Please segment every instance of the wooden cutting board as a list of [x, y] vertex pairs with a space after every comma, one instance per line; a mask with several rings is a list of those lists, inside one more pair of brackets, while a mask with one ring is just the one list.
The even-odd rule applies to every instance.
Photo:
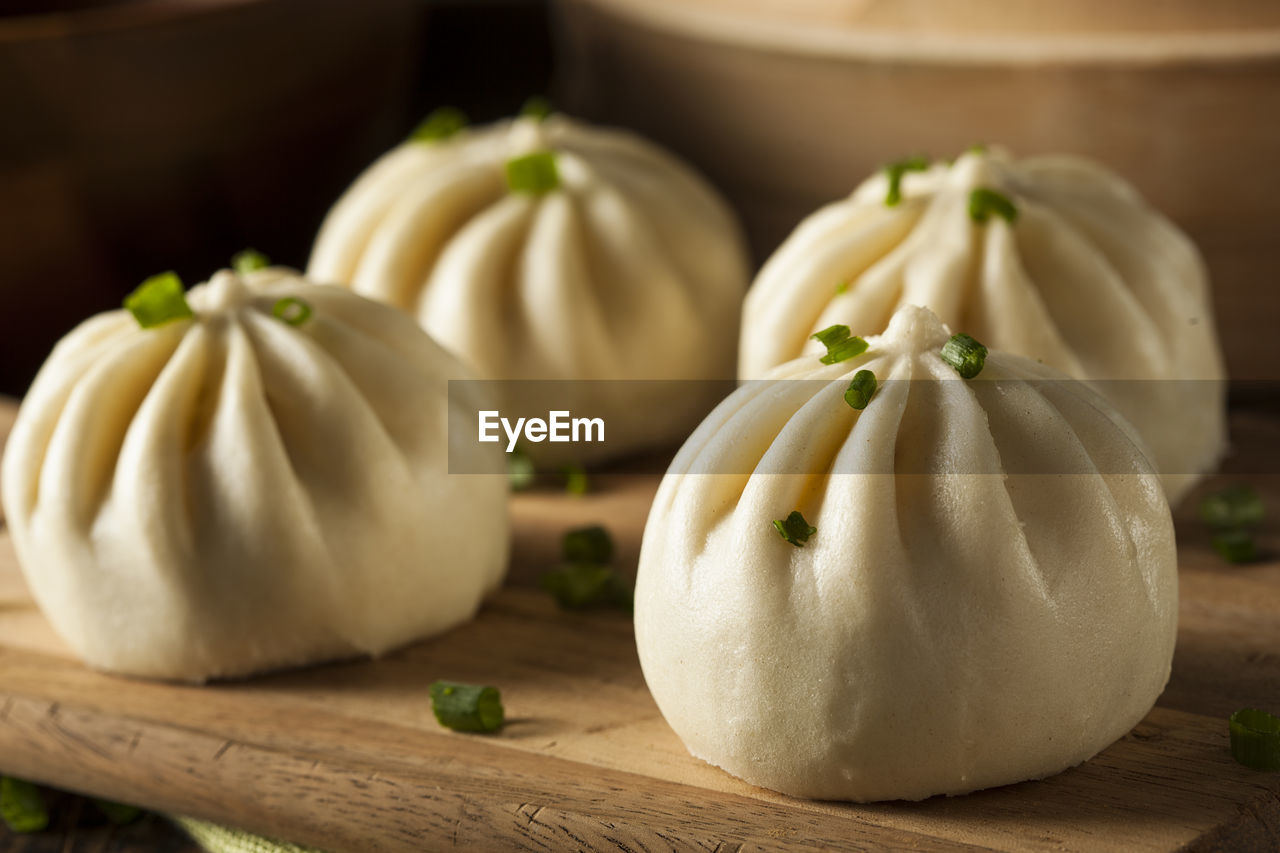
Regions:
[[[862, 806], [797, 800], [752, 787], [688, 756], [649, 697], [638, 665], [629, 618], [619, 613], [563, 613], [533, 585], [539, 571], [554, 561], [561, 531], [580, 522], [603, 521], [616, 533], [624, 567], [633, 570], [655, 476], [596, 477], [594, 494], [579, 499], [551, 492], [520, 495], [513, 502], [515, 541], [511, 581], [471, 625], [377, 660], [332, 665], [202, 688], [143, 682], [89, 672], [65, 650], [28, 598], [7, 536], [0, 532], [0, 772], [160, 810], [229, 823], [257, 832], [335, 850], [433, 850], [451, 846], [561, 850], [726, 850], [826, 847], [861, 849], [1176, 850], [1280, 849], [1280, 774], [1255, 773], [1233, 762], [1227, 751], [1226, 715], [1242, 706], [1280, 710], [1280, 560], [1233, 568], [1217, 560], [1193, 517], [1195, 494], [1180, 514], [1181, 624], [1172, 680], [1157, 706], [1134, 731], [1087, 764], [1058, 776], [961, 797]], [[427, 686], [437, 677], [499, 685], [510, 723], [494, 736], [460, 735], [440, 729], [431, 715]], [[1236, 448], [1226, 467], [1262, 489], [1275, 519], [1280, 504], [1275, 448], [1280, 445], [1280, 419], [1244, 412], [1233, 423]], [[1280, 546], [1277, 523], [1270, 521], [1260, 539], [1271, 554]], [[12, 413], [0, 406], [0, 433]]]

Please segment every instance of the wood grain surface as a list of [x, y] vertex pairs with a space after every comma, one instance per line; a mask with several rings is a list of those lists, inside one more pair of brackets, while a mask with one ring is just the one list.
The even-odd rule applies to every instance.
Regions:
[[[562, 613], [532, 582], [555, 559], [559, 535], [572, 524], [602, 520], [619, 538], [622, 568], [632, 571], [655, 476], [597, 477], [594, 493], [581, 499], [549, 492], [518, 496], [512, 504], [516, 534], [511, 580], [471, 625], [387, 656], [202, 687], [143, 682], [88, 671], [65, 650], [26, 594], [7, 535], [0, 534], [0, 771], [59, 787], [212, 820], [332, 850], [432, 850], [450, 846], [530, 850], [981, 849], [1064, 851], [1273, 850], [1280, 846], [1280, 774], [1255, 773], [1233, 762], [1227, 750], [1226, 715], [1245, 704], [1280, 710], [1280, 539], [1274, 520], [1261, 533], [1268, 560], [1242, 568], [1219, 563], [1193, 518], [1195, 494], [1179, 513], [1182, 595], [1179, 643], [1170, 684], [1154, 710], [1134, 731], [1087, 764], [1052, 778], [958, 797], [864, 806], [796, 800], [747, 785], [687, 755], [656, 709], [639, 671], [629, 618], [620, 613]], [[439, 677], [500, 685], [510, 722], [494, 737], [443, 731], [431, 716], [427, 685]], [[1234, 419], [1235, 450], [1224, 475], [1203, 488], [1242, 478], [1260, 487], [1271, 507], [1280, 507], [1280, 480], [1267, 460], [1280, 440], [1280, 421], [1244, 413]]]

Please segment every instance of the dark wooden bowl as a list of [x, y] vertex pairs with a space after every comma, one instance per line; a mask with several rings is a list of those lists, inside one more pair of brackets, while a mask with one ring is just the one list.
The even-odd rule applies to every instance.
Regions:
[[768, 254], [803, 216], [846, 193], [882, 164], [917, 152], [949, 157], [974, 142], [1002, 143], [1019, 155], [1060, 152], [1087, 155], [1115, 169], [1192, 235], [1208, 260], [1224, 347], [1233, 379], [1280, 379], [1280, 290], [1274, 283], [1280, 264], [1280, 5], [1264, 0], [1074, 0], [1070, 4], [1021, 0], [800, 0], [786, 4], [760, 0], [558, 0], [563, 100], [588, 117], [629, 125], [687, 156], [721, 186], [742, 213], [758, 255]]
[[56, 8], [44, 14], [0, 15], [0, 210], [0, 390], [20, 394], [53, 342], [88, 313], [112, 306], [143, 276], [174, 267], [191, 283], [205, 277], [239, 248], [251, 243], [281, 262], [302, 265], [323, 212], [357, 171], [391, 143], [405, 127], [424, 5], [405, 0], [135, 0], [128, 2], [65, 0], [59, 3], [20, 2], [17, 9]]

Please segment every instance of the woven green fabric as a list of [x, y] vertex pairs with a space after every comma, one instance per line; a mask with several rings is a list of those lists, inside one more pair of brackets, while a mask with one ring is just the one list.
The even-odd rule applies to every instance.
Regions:
[[323, 853], [317, 849], [275, 840], [208, 822], [182, 817], [170, 818], [202, 847], [210, 853]]

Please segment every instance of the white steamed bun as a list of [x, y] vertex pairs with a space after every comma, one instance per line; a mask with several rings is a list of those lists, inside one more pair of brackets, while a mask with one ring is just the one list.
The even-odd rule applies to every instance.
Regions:
[[[5, 453], [2, 480], [5, 514], [30, 590], [53, 625], [74, 651], [93, 667], [134, 675], [197, 681], [389, 649], [469, 620], [505, 572], [507, 533], [505, 477], [448, 474], [446, 377], [459, 373], [458, 363], [401, 313], [341, 289], [314, 285], [283, 269], [267, 268], [243, 276], [224, 270], [186, 295], [194, 316], [143, 329], [127, 310], [112, 311], [89, 319], [58, 343], [24, 400]], [[288, 298], [303, 300], [313, 312], [296, 327], [272, 314]], [[472, 443], [458, 452], [482, 453]]]
[[[814, 347], [807, 336], [836, 322], [867, 333], [883, 330], [900, 305], [927, 305], [951, 327], [965, 330], [991, 347], [1034, 358], [1082, 380], [1136, 380], [1099, 384], [1098, 388], [1143, 435], [1174, 503], [1219, 459], [1225, 447], [1225, 377], [1203, 262], [1191, 241], [1116, 175], [1088, 161], [1059, 155], [1015, 160], [999, 149], [968, 151], [949, 166], [943, 163], [903, 173], [900, 204], [888, 206], [889, 178], [883, 171], [866, 181], [848, 198], [825, 207], [803, 221], [764, 266], [746, 299], [740, 347], [740, 376], [751, 378]], [[992, 212], [985, 224], [974, 221], [969, 209], [972, 192], [993, 189], [1014, 203], [1013, 223]]]
[[[431, 142], [405, 142], [370, 167], [334, 206], [318, 234], [307, 273], [313, 280], [348, 284], [358, 293], [395, 305], [416, 317], [424, 329], [486, 379], [673, 380], [731, 379], [735, 374], [736, 334], [748, 273], [744, 245], [730, 209], [704, 180], [667, 152], [629, 133], [590, 126], [558, 114], [542, 120], [525, 116]], [[671, 383], [624, 387], [606, 382], [572, 388], [576, 415], [602, 417], [608, 426], [607, 455], [682, 439], [719, 397], [720, 389]], [[549, 151], [558, 185], [541, 193], [512, 190], [505, 175], [508, 161]], [[551, 448], [542, 444], [528, 449], [545, 455]], [[591, 447], [578, 445], [579, 455], [592, 456]], [[682, 398], [691, 393], [708, 397], [697, 402]]]
[[[859, 801], [926, 798], [1044, 777], [1088, 759], [1142, 720], [1167, 681], [1175, 638], [1177, 589], [1175, 547], [1169, 508], [1136, 435], [1104, 400], [1079, 382], [1024, 358], [992, 351], [977, 379], [963, 380], [938, 354], [951, 333], [926, 309], [907, 306], [861, 357], [825, 367], [806, 355], [731, 394], [689, 438], [661, 484], [645, 528], [635, 599], [636, 639], [645, 678], [663, 714], [692, 754], [757, 785], [798, 796]], [[872, 370], [881, 385], [865, 409], [857, 412], [841, 398], [856, 370]], [[788, 543], [771, 523], [798, 509], [816, 531], [801, 548]]]

